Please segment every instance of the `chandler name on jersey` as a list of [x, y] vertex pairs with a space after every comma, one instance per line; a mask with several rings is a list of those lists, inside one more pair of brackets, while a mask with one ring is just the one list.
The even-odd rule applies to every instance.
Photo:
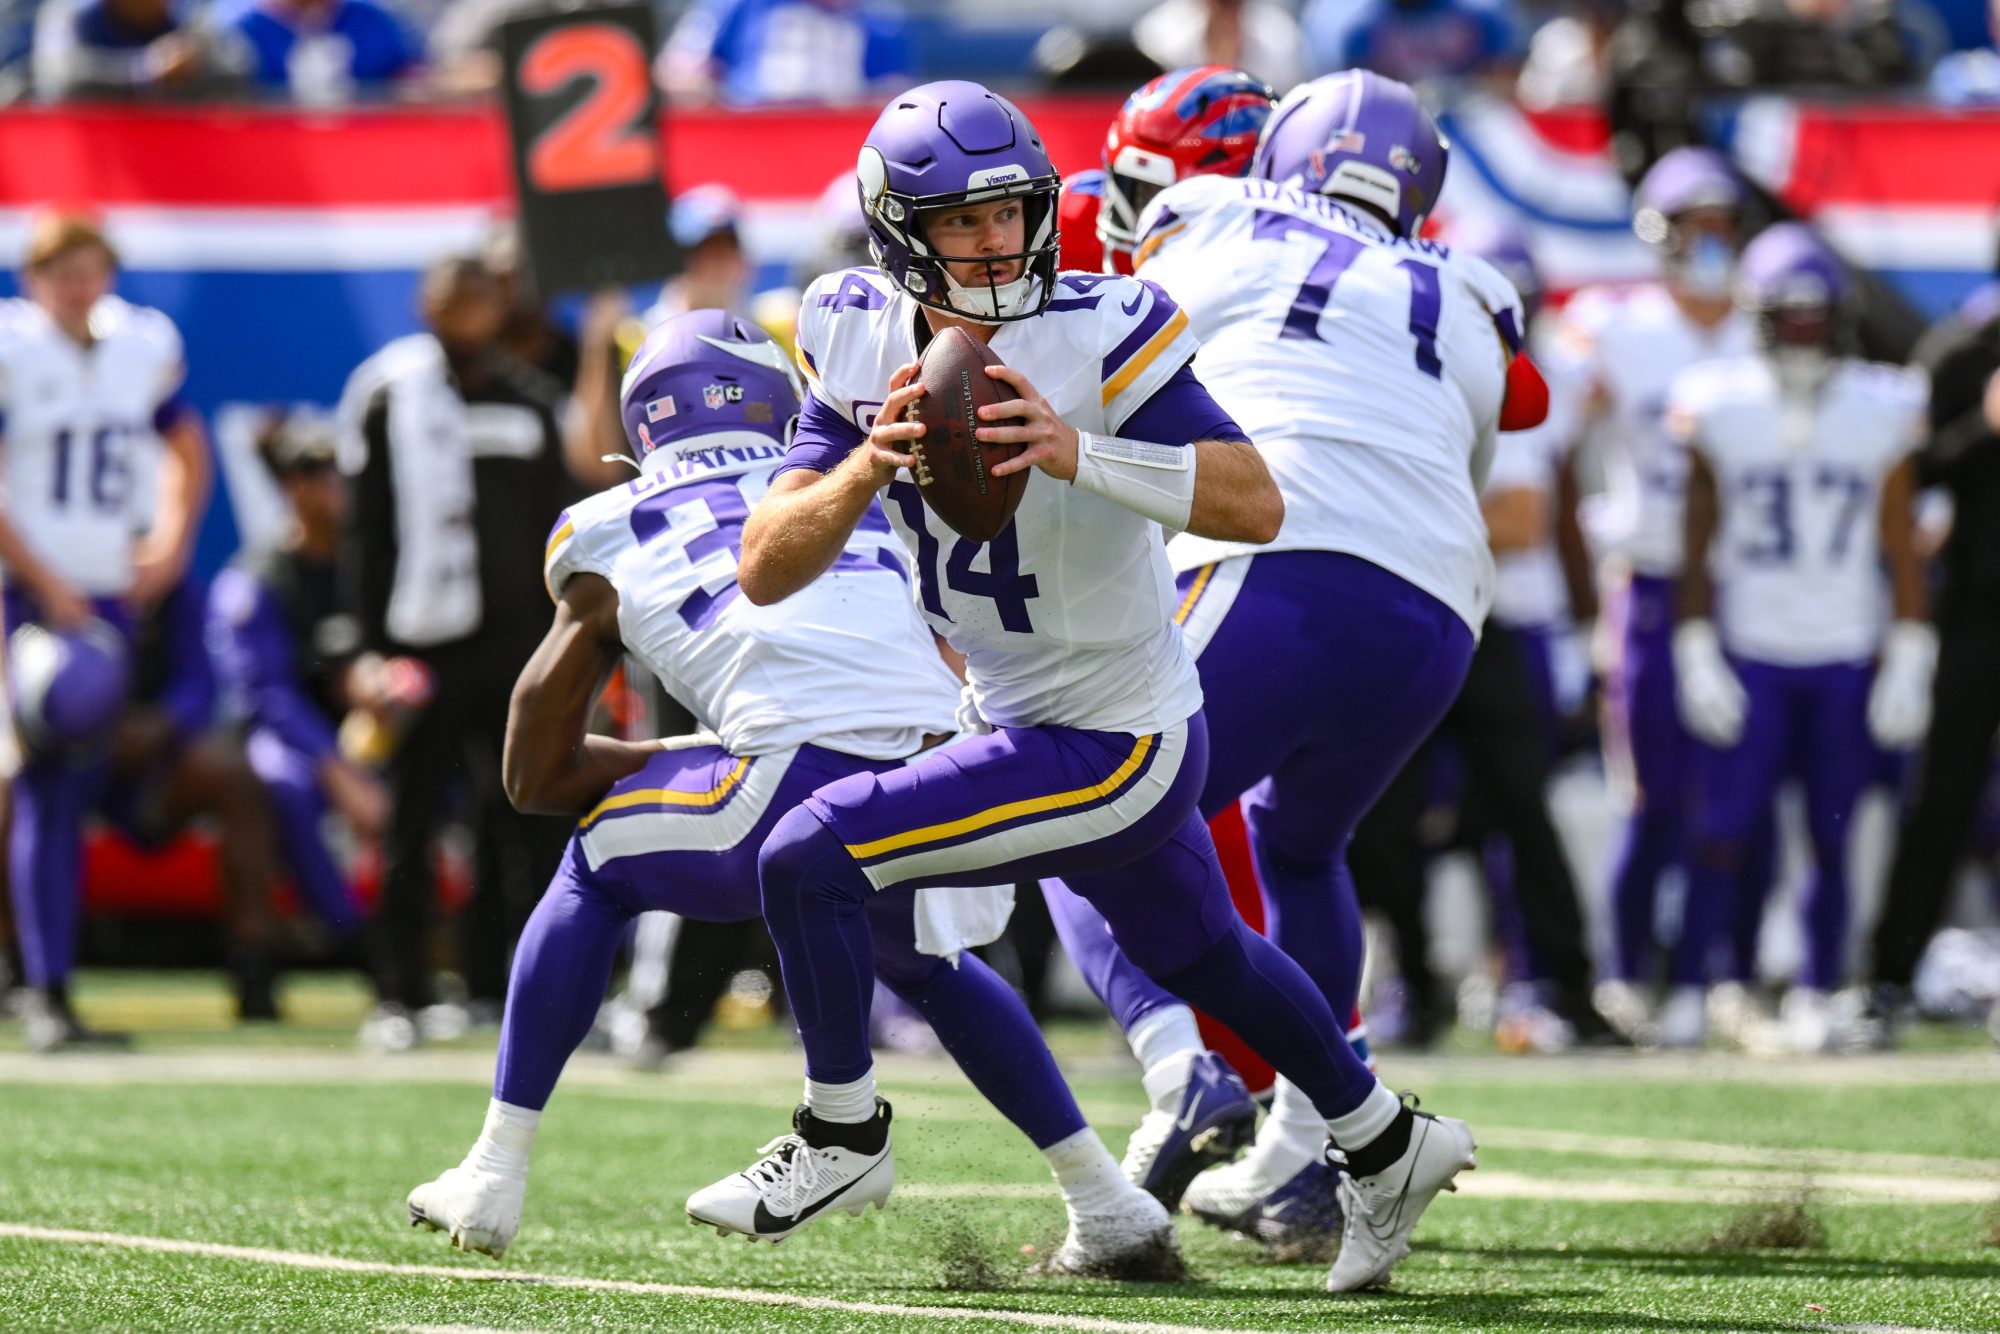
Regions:
[[785, 449], [769, 443], [649, 458], [644, 477], [590, 497], [563, 514], [549, 540], [544, 570], [553, 596], [579, 571], [601, 575], [618, 591], [620, 639], [733, 755], [763, 755], [809, 743], [869, 759], [896, 759], [918, 752], [926, 735], [952, 732], [959, 689], [912, 604], [904, 555], [879, 512], [871, 512], [848, 540], [843, 555], [820, 580], [775, 606], [757, 607], [741, 596], [736, 580], [742, 524], [768, 487]]
[[[920, 605], [931, 626], [967, 659], [972, 704], [991, 726], [1053, 725], [1135, 734], [1160, 732], [1197, 712], [1202, 698], [1193, 665], [1171, 616], [1177, 602], [1159, 526], [1124, 507], [1033, 469], [1014, 521], [990, 544], [960, 538], [932, 512], [904, 471], [885, 490], [888, 517], [915, 557]], [[1197, 348], [1185, 314], [1158, 287], [1125, 277], [1064, 273], [1054, 300], [1042, 315], [999, 326], [989, 346], [1001, 361], [1021, 371], [1064, 421], [1081, 431], [1117, 435], [1127, 420], [1186, 365]], [[840, 454], [870, 429], [894, 370], [917, 360], [918, 304], [874, 269], [851, 269], [821, 277], [804, 293], [799, 324], [799, 358], [811, 387], [805, 420], [831, 412], [853, 429]], [[791, 463], [825, 472], [840, 456], [805, 443], [803, 429]]]
[[1868, 660], [1877, 651], [1887, 610], [1879, 553], [1879, 520], [1883, 480], [1920, 439], [1925, 425], [1926, 390], [1921, 375], [1900, 368], [1851, 360], [1835, 362], [1814, 401], [1787, 401], [1767, 360], [1755, 356], [1692, 367], [1674, 382], [1668, 418], [1674, 434], [1700, 453], [1715, 480], [1722, 513], [1713, 551], [1718, 627], [1728, 651], [1759, 661], [1797, 666]]
[[25, 300], [0, 301], [0, 440], [8, 515], [35, 556], [82, 596], [117, 596], [130, 588], [133, 538], [151, 515], [143, 513], [162, 432], [180, 409], [175, 396], [185, 373], [181, 338], [170, 320], [158, 311], [106, 295], [89, 315], [94, 342], [84, 348], [57, 327], [45, 310]]
[[1484, 261], [1426, 240], [1399, 238], [1333, 199], [1260, 180], [1201, 176], [1180, 182], [1158, 195], [1141, 220], [1136, 264], [1143, 277], [1164, 287], [1187, 313], [1200, 344], [1203, 382], [1253, 439], [1285, 497], [1286, 517], [1278, 539], [1264, 548], [1183, 537], [1172, 545], [1173, 564], [1182, 569], [1254, 550], [1304, 549], [1347, 552], [1380, 565], [1448, 604], [1477, 634], [1492, 596], [1493, 570], [1476, 492], [1497, 428], [1509, 357], [1519, 348], [1524, 318], [1513, 286]]

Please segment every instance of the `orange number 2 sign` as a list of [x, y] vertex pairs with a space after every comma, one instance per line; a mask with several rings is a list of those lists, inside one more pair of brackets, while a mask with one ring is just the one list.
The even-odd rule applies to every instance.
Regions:
[[542, 96], [558, 93], [580, 78], [591, 82], [582, 98], [543, 132], [528, 148], [527, 173], [537, 189], [551, 193], [630, 184], [658, 173], [657, 146], [642, 116], [651, 90], [646, 54], [632, 33], [614, 25], [585, 23], [556, 29], [534, 41], [521, 58], [520, 87], [527, 95]]

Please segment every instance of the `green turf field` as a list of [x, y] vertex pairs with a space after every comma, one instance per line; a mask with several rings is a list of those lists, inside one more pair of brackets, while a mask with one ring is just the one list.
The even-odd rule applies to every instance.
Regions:
[[[634, 1329], [1575, 1331], [2000, 1330], [2000, 1057], [1968, 1040], [1933, 1040], [1918, 1054], [1839, 1061], [1755, 1062], [1731, 1058], [1508, 1059], [1471, 1053], [1383, 1062], [1387, 1079], [1470, 1121], [1481, 1138], [1480, 1169], [1430, 1212], [1389, 1293], [1329, 1299], [1320, 1266], [1273, 1266], [1252, 1245], [1182, 1222], [1193, 1282], [1144, 1288], [1029, 1278], [1032, 1256], [1058, 1239], [1063, 1213], [1038, 1157], [942, 1061], [886, 1061], [882, 1089], [897, 1105], [898, 1189], [886, 1212], [831, 1218], [774, 1249], [687, 1226], [680, 1205], [688, 1191], [746, 1163], [783, 1129], [801, 1076], [797, 1057], [772, 1033], [729, 1038], [662, 1075], [632, 1075], [602, 1058], [580, 1058], [545, 1119], [522, 1233], [503, 1263], [460, 1253], [403, 1220], [404, 1192], [460, 1158], [482, 1118], [491, 1048], [475, 1041], [401, 1058], [364, 1056], [352, 1048], [353, 989], [326, 982], [293, 990], [294, 1025], [241, 1037], [221, 1027], [220, 994], [199, 984], [93, 979], [81, 992], [86, 1015], [148, 1027], [137, 1056], [34, 1061], [0, 1023], [0, 1329], [532, 1331]], [[1143, 1100], [1106, 1028], [1069, 1025], [1056, 1036], [1083, 1105], [1117, 1151]]]

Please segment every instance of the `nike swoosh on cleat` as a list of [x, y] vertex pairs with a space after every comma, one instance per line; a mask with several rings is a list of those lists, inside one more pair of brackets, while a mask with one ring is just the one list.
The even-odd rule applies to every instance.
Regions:
[[885, 1159], [879, 1159], [868, 1170], [808, 1207], [788, 1218], [781, 1218], [770, 1213], [761, 1199], [757, 1201], [753, 1213], [753, 1227], [758, 1235], [764, 1235], [797, 1227], [833, 1203], [856, 1185], [868, 1178]]
[[1193, 1103], [1187, 1109], [1183, 1116], [1174, 1123], [1178, 1130], [1186, 1132], [1192, 1129], [1202, 1102], [1203, 1093], [1197, 1092]]

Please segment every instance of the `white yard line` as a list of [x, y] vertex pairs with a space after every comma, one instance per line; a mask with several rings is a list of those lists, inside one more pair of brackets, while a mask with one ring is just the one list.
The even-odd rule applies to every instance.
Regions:
[[1812, 1172], [1858, 1168], [1885, 1174], [1974, 1177], [1991, 1189], [2000, 1189], [2000, 1158], [1972, 1158], [1843, 1150], [1807, 1150], [1661, 1138], [1617, 1136], [1478, 1124], [1473, 1129], [1479, 1144], [1496, 1148], [1630, 1159], [1693, 1162], [1761, 1169]]
[[[106, 1247], [254, 1263], [301, 1270], [507, 1283], [642, 1296], [672, 1297], [881, 1316], [987, 1322], [1098, 1334], [1269, 1334], [1265, 1331], [1233, 1330], [1001, 1309], [924, 1306], [846, 1300], [767, 1291], [605, 1279], [521, 1271], [367, 1261], [327, 1255], [135, 1235], [0, 1223], [0, 1237], [69, 1245]], [[403, 1328], [462, 1330], [458, 1327], [398, 1327]]]

